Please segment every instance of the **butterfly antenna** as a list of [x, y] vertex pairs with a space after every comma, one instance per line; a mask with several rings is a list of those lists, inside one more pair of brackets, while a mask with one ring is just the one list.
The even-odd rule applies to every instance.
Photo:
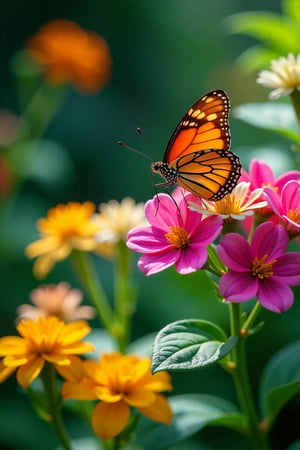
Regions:
[[144, 157], [152, 161], [154, 160], [148, 155], [136, 149], [129, 146], [123, 142], [122, 141], [118, 141], [118, 145], [120, 145], [131, 151], [133, 151], [135, 153], [139, 154], [139, 155]]

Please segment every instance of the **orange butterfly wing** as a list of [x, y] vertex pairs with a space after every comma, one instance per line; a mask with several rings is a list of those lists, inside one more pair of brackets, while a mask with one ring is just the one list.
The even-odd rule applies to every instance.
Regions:
[[187, 190], [205, 199], [220, 200], [236, 186], [241, 172], [241, 166], [239, 158], [229, 150], [231, 142], [228, 119], [230, 105], [229, 98], [223, 90], [214, 90], [205, 95], [195, 102], [183, 117], [174, 131], [167, 146], [162, 163], [163, 167], [158, 170], [166, 180], [166, 185], [178, 184]]

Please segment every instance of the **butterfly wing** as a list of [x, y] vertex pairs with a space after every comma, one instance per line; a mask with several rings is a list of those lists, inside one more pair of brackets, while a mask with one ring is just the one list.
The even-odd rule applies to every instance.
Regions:
[[222, 90], [214, 90], [205, 95], [195, 102], [183, 117], [174, 131], [166, 148], [163, 161], [170, 170], [174, 169], [176, 174], [176, 182], [187, 190], [202, 198], [216, 201], [221, 199], [234, 188], [238, 181], [241, 171], [241, 166], [239, 158], [229, 150], [231, 142], [228, 119], [230, 104], [227, 94]]
[[213, 149], [229, 149], [231, 140], [230, 136], [228, 120], [230, 105], [229, 99], [226, 93], [222, 90], [214, 90], [203, 96], [193, 104], [183, 117], [172, 134], [165, 151], [163, 162], [169, 163], [182, 156], [202, 150]]

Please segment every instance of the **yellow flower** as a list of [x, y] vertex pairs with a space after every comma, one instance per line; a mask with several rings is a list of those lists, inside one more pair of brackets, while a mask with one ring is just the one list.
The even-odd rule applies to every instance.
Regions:
[[98, 34], [86, 31], [76, 24], [67, 20], [54, 20], [41, 28], [27, 43], [27, 49], [32, 58], [40, 65], [42, 66], [46, 80], [57, 85], [69, 83], [75, 86], [78, 90], [90, 93], [96, 92], [102, 88], [110, 78], [111, 60], [109, 49], [105, 40]]
[[67, 324], [61, 321], [56, 317], [50, 317], [46, 318], [41, 316], [38, 321], [28, 320], [22, 320], [17, 326], [17, 330], [22, 337], [18, 336], [8, 336], [0, 339], [0, 357], [3, 357], [0, 363], [0, 383], [7, 379], [17, 369], [17, 380], [20, 385], [25, 388], [38, 377], [46, 362], [52, 363], [59, 373], [64, 366], [69, 367], [80, 359], [73, 355], [94, 351], [94, 347], [91, 343], [80, 341], [90, 332], [90, 328], [85, 321], [78, 321]]
[[169, 425], [172, 418], [172, 412], [166, 398], [159, 393], [163, 391], [168, 391], [172, 389], [170, 378], [168, 372], [162, 372], [152, 375], [150, 371], [150, 359], [137, 356], [133, 354], [125, 355], [116, 352], [109, 354], [103, 354], [98, 362], [92, 360], [80, 361], [72, 367], [77, 369], [77, 381], [76, 379], [76, 369], [62, 387], [62, 394], [64, 398], [72, 398], [84, 400], [101, 400], [96, 406], [92, 414], [92, 425], [95, 433], [105, 440], [111, 438], [119, 434], [126, 426], [130, 417], [130, 407], [135, 407], [143, 414], [152, 419]]
[[51, 316], [55, 316], [66, 322], [82, 319], [91, 319], [95, 317], [96, 313], [95, 309], [90, 306], [78, 306], [82, 301], [82, 292], [78, 289], [70, 289], [69, 283], [62, 282], [56, 285], [45, 285], [31, 291], [30, 296], [32, 302], [35, 306], [24, 304], [20, 305], [17, 309], [18, 316], [17, 321], [24, 319], [30, 319], [37, 320], [40, 315], [46, 317]]
[[100, 214], [95, 214], [95, 220], [99, 227], [99, 231], [97, 234], [96, 238], [99, 243], [97, 250], [102, 256], [109, 257], [113, 256], [116, 244], [121, 241], [126, 242], [128, 232], [135, 227], [146, 224], [144, 213], [144, 204], [142, 203], [136, 204], [132, 198], [124, 198], [120, 203], [115, 200], [111, 200], [107, 203], [100, 204], [99, 208]]
[[95, 210], [95, 205], [89, 201], [82, 204], [74, 202], [66, 204], [61, 204], [49, 210], [47, 218], [38, 219], [37, 225], [42, 237], [40, 240], [34, 242], [27, 246], [26, 251], [27, 256], [31, 258], [38, 257], [34, 265], [34, 273], [37, 278], [42, 278], [46, 276], [52, 268], [56, 262], [65, 259], [69, 256], [73, 249], [84, 251], [90, 251], [94, 250], [97, 244], [95, 240], [95, 235], [100, 227], [93, 221], [92, 217]]
[[259, 74], [257, 79], [257, 83], [272, 88], [276, 88], [270, 93], [269, 97], [273, 100], [282, 96], [290, 95], [294, 89], [300, 90], [300, 53], [296, 56], [290, 52], [287, 57], [281, 57], [277, 60], [271, 60], [271, 70], [262, 70]]
[[231, 193], [226, 195], [223, 199], [214, 202], [202, 199], [203, 207], [193, 202], [189, 202], [189, 207], [192, 211], [196, 211], [202, 214], [209, 215], [219, 215], [223, 218], [225, 222], [231, 222], [234, 220], [243, 220], [245, 217], [253, 215], [255, 209], [259, 209], [267, 205], [267, 201], [259, 201], [264, 189], [255, 189], [249, 195], [250, 186], [250, 182], [239, 182]]

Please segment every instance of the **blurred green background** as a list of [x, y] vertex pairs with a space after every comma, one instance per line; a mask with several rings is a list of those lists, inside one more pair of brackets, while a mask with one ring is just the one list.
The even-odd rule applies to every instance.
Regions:
[[[66, 18], [100, 34], [107, 40], [113, 59], [112, 77], [108, 85], [96, 96], [81, 96], [71, 89], [62, 107], [43, 136], [49, 141], [49, 148], [42, 149], [34, 170], [18, 194], [3, 211], [1, 227], [1, 306], [0, 319], [1, 335], [14, 334], [15, 309], [19, 304], [29, 302], [29, 292], [40, 284], [32, 275], [32, 261], [25, 259], [24, 247], [37, 238], [36, 219], [45, 216], [49, 208], [61, 202], [91, 200], [97, 204], [113, 199], [120, 200], [128, 195], [143, 203], [153, 196], [152, 180], [148, 160], [117, 145], [118, 139], [158, 160], [162, 158], [165, 146], [178, 120], [192, 102], [209, 90], [218, 88], [225, 89], [230, 96], [232, 107], [252, 101], [266, 101], [269, 91], [255, 84], [256, 74], [243, 74], [235, 63], [240, 54], [255, 42], [248, 37], [229, 35], [223, 19], [237, 12], [256, 10], [280, 11], [280, 0], [212, 0], [208, 1], [192, 0], [131, 0], [47, 2], [13, 0], [3, 4], [0, 18], [1, 48], [1, 68], [0, 75], [1, 109], [18, 114], [16, 88], [11, 71], [11, 59], [40, 26], [55, 18]], [[147, 279], [135, 269], [135, 275], [140, 285], [140, 298], [133, 326], [133, 339], [155, 331], [173, 320], [197, 317], [213, 321], [227, 329], [227, 307], [215, 300], [210, 284], [202, 272], [180, 277], [172, 269]], [[19, 391], [13, 378], [0, 386], [0, 449], [55, 449], [56, 440], [48, 426], [34, 416], [26, 396]], [[295, 168], [288, 142], [269, 132], [253, 128], [235, 119], [231, 114], [232, 150], [239, 154], [246, 169], [252, 157], [264, 159], [271, 164], [277, 174]], [[300, 304], [296, 301], [292, 310], [280, 316], [266, 311], [262, 314], [266, 324], [262, 331], [249, 340], [250, 367], [253, 385], [255, 389], [263, 366], [273, 353], [283, 345], [299, 338]], [[196, 392], [218, 395], [235, 402], [235, 395], [230, 377], [218, 367], [196, 373], [174, 376], [175, 393]], [[282, 412], [272, 434], [272, 450], [284, 449], [290, 441], [300, 436], [298, 421], [300, 410], [299, 400], [295, 399]], [[247, 444], [233, 433], [221, 429], [217, 432], [207, 429], [193, 440], [196, 450], [202, 441], [205, 449], [247, 448]], [[66, 280], [74, 287], [79, 287], [68, 263], [59, 263], [44, 282], [48, 284]], [[99, 271], [108, 294], [112, 288], [111, 264], [106, 261], [98, 261]], [[89, 432], [70, 416], [69, 429], [73, 437]], [[136, 132], [137, 126], [143, 128], [143, 139]]]

